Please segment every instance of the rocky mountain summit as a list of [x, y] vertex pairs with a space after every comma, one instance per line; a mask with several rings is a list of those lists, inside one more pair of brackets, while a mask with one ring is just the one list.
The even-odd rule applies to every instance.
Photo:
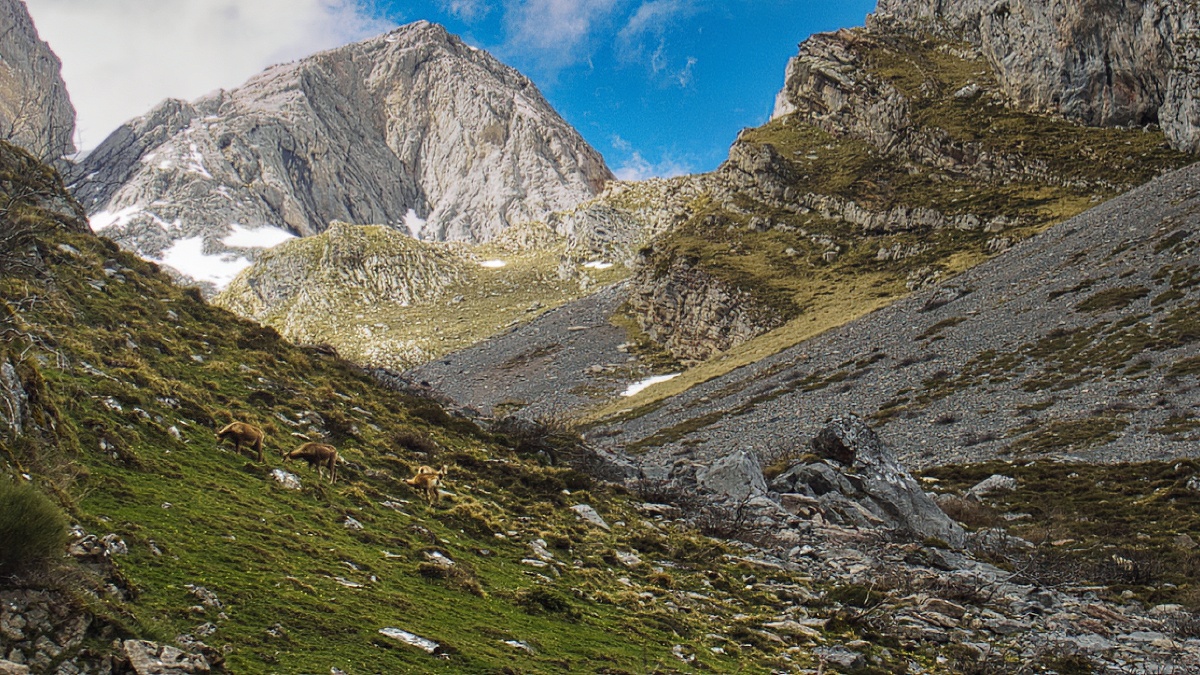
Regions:
[[[872, 25], [899, 25], [910, 31], [924, 31], [968, 42], [983, 55], [995, 71], [1004, 94], [1018, 105], [1058, 113], [1092, 126], [1160, 124], [1174, 147], [1194, 153], [1200, 146], [1200, 108], [1196, 98], [1200, 90], [1200, 54], [1195, 43], [1200, 34], [1200, 11], [1194, 3], [1129, 0], [1106, 2], [1087, 0], [1036, 0], [937, 2], [930, 0], [880, 0]], [[787, 110], [787, 94], [780, 99], [780, 108]]]
[[3, 0], [0, 4], [0, 137], [26, 149], [41, 159], [52, 161], [74, 152], [75, 111], [61, 76], [61, 62], [46, 43], [41, 41], [23, 0]]
[[213, 93], [193, 102], [169, 100], [114, 132], [72, 173], [76, 191], [91, 215], [93, 228], [139, 254], [162, 262], [191, 278], [222, 287], [260, 250], [293, 236], [317, 235], [333, 221], [388, 225], [425, 240], [490, 241], [514, 223], [537, 220], [595, 195], [612, 176], [599, 155], [554, 111], [528, 79], [433, 24], [418, 22], [378, 37], [270, 68], [237, 89]]

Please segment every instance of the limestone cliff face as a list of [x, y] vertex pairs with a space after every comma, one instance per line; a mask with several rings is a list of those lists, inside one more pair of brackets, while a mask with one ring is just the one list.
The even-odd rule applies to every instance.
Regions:
[[[741, 133], [724, 164], [710, 175], [680, 179], [689, 189], [674, 188], [688, 200], [663, 201], [640, 270], [633, 279], [630, 305], [640, 313], [643, 330], [682, 359], [692, 360], [730, 349], [803, 313], [821, 310], [826, 292], [819, 277], [853, 279], [864, 273], [884, 275], [877, 287], [901, 294], [948, 277], [962, 261], [994, 255], [1034, 232], [1191, 160], [1166, 144], [1187, 149], [1189, 106], [1198, 106], [1179, 74], [1191, 8], [1116, 1], [1103, 6], [1047, 0], [955, 4], [883, 0], [867, 27], [811, 36], [791, 61], [770, 124]], [[1166, 135], [1140, 130], [1162, 114]], [[736, 298], [736, 309], [699, 310], [722, 305], [722, 298]], [[1168, 91], [1185, 92], [1174, 109]], [[1173, 126], [1164, 121], [1169, 110], [1181, 121]]]
[[1056, 112], [1090, 125], [1142, 125], [1159, 122], [1175, 148], [1193, 152], [1200, 148], [1200, 109], [1195, 101], [1200, 90], [1200, 55], [1195, 44], [1200, 24], [1200, 11], [1194, 2], [1153, 0], [967, 0], [956, 2], [935, 0], [880, 0], [874, 20], [875, 24], [893, 24], [910, 31], [923, 31], [965, 41], [977, 48], [995, 70], [1005, 94], [1018, 105], [1041, 111]]
[[660, 270], [645, 265], [634, 277], [628, 302], [642, 329], [651, 339], [665, 347], [677, 358], [685, 362], [700, 362], [740, 344], [783, 323], [783, 317], [756, 303], [750, 294], [704, 271], [695, 261], [679, 256]]
[[24, 148], [40, 159], [52, 161], [74, 152], [75, 111], [68, 96], [61, 74], [61, 62], [46, 43], [41, 40], [24, 3], [20, 0], [0, 0], [0, 137]]
[[144, 256], [161, 259], [181, 240], [200, 237], [205, 256], [228, 256], [238, 248], [226, 242], [234, 224], [254, 231], [265, 227], [306, 236], [323, 231], [331, 221], [389, 224], [424, 240], [490, 241], [513, 223], [544, 218], [549, 212], [569, 208], [597, 193], [611, 176], [601, 157], [555, 112], [528, 79], [435, 25], [420, 21], [382, 36], [269, 69], [233, 91], [220, 91], [191, 103], [171, 100], [115, 131], [75, 172], [78, 193], [92, 215], [93, 227]]

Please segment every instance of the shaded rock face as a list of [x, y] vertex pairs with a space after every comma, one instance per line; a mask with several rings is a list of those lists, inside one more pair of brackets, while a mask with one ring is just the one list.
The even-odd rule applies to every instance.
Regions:
[[749, 294], [707, 272], [693, 261], [681, 256], [674, 259], [662, 269], [658, 266], [644, 265], [635, 276], [628, 302], [641, 328], [652, 339], [682, 361], [701, 361], [734, 347], [783, 323], [785, 318], [750, 300]]
[[1200, 90], [1200, 56], [1195, 43], [1200, 17], [1194, 3], [1143, 0], [980, 0], [946, 3], [935, 0], [880, 0], [874, 22], [898, 24], [911, 31], [926, 31], [965, 40], [975, 46], [995, 69], [1006, 95], [1019, 105], [1038, 110], [1057, 112], [1090, 125], [1118, 125], [1160, 123], [1176, 148], [1194, 152], [1200, 147], [1200, 112], [1195, 99]]
[[24, 3], [19, 0], [0, 0], [0, 137], [26, 149], [39, 158], [48, 161], [56, 160], [74, 152], [75, 112], [61, 75], [61, 62], [46, 43], [41, 40]]
[[20, 436], [28, 416], [28, 396], [11, 360], [7, 358], [0, 363], [0, 422], [4, 430], [9, 432], [14, 436]]
[[536, 220], [592, 197], [611, 176], [601, 157], [554, 111], [528, 79], [434, 25], [420, 21], [379, 37], [269, 69], [233, 91], [220, 91], [193, 102], [169, 100], [114, 132], [74, 172], [79, 197], [92, 215], [93, 228], [147, 257], [161, 259], [181, 240], [200, 238], [204, 254], [243, 260], [262, 244], [236, 237], [235, 225], [247, 230], [311, 235], [323, 231], [331, 221], [391, 225], [425, 240], [489, 241], [514, 223]]
[[838, 524], [862, 527], [883, 527], [909, 531], [921, 537], [939, 539], [955, 547], [962, 547], [967, 538], [962, 528], [944, 513], [862, 419], [854, 415], [833, 418], [814, 440], [812, 446], [817, 454], [831, 460], [798, 463], [771, 482], [771, 490], [781, 493], [781, 500], [785, 505], [813, 505], [825, 518]]

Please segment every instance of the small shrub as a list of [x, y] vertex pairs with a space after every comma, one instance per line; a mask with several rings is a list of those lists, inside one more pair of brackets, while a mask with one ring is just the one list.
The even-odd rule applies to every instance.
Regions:
[[654, 572], [649, 576], [648, 581], [650, 584], [664, 589], [670, 589], [674, 588], [674, 577], [670, 574], [664, 571], [660, 572]]
[[484, 597], [485, 594], [479, 581], [474, 572], [459, 562], [452, 565], [436, 562], [423, 562], [418, 567], [418, 574], [429, 581], [443, 581], [450, 587], [470, 593], [478, 597]]
[[392, 439], [395, 446], [416, 453], [422, 453], [431, 457], [435, 454], [438, 449], [437, 444], [426, 435], [418, 431], [407, 429], [402, 429], [394, 434]]
[[994, 509], [973, 499], [956, 496], [942, 496], [936, 502], [943, 512], [956, 521], [971, 528], [980, 528], [995, 527], [1001, 524], [1000, 514]]
[[1039, 661], [1039, 665], [1046, 669], [1054, 671], [1062, 675], [1092, 675], [1096, 670], [1096, 665], [1090, 658], [1081, 654], [1059, 655], [1044, 655]]
[[490, 537], [497, 532], [502, 532], [504, 528], [501, 523], [494, 519], [479, 502], [467, 498], [452, 508], [439, 519], [475, 536]]
[[575, 618], [578, 614], [567, 598], [547, 588], [530, 588], [518, 592], [515, 602], [528, 613], [533, 614], [543, 613], [564, 615], [569, 618]]
[[852, 583], [831, 588], [826, 594], [826, 600], [844, 605], [862, 608], [870, 607], [873, 603], [877, 604], [884, 596], [882, 592], [872, 587]]
[[32, 486], [14, 484], [6, 480], [0, 480], [0, 573], [14, 573], [45, 561], [61, 551], [67, 539], [67, 525], [65, 516], [56, 504]]
[[1144, 287], [1117, 287], [1098, 292], [1075, 306], [1076, 311], [1083, 312], [1096, 312], [1109, 311], [1126, 307], [1133, 302], [1148, 295], [1150, 291]]

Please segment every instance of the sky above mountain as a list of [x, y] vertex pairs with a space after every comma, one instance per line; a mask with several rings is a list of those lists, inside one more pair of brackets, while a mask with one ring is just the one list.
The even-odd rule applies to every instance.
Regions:
[[424, 19], [438, 23], [532, 78], [563, 116], [597, 148], [620, 177], [634, 179], [711, 170], [719, 164], [740, 128], [765, 123], [783, 81], [784, 66], [798, 44], [811, 33], [861, 25], [874, 0], [542, 0], [254, 0], [25, 0], [40, 33], [62, 59], [64, 77], [79, 115], [80, 146], [90, 150], [123, 121], [146, 112], [165, 97], [193, 99], [217, 88], [234, 88], [267, 66], [381, 33], [404, 23]]

